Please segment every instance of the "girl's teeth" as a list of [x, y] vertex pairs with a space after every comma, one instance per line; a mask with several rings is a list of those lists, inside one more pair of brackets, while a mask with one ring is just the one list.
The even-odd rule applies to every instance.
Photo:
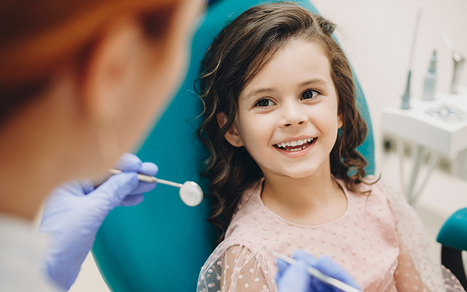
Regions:
[[301, 147], [296, 149], [285, 149], [285, 151], [294, 152], [302, 150], [306, 148], [306, 146]]
[[305, 139], [296, 141], [288, 142], [284, 142], [276, 145], [279, 147], [284, 148], [287, 146], [291, 146], [292, 147], [304, 145], [305, 146], [295, 149], [289, 150], [285, 149], [288, 151], [298, 151], [303, 149], [307, 147], [309, 145], [305, 145], [303, 144], [307, 144], [313, 141], [313, 139], [309, 138]]
[[299, 151], [304, 149], [308, 146], [302, 146], [304, 147], [300, 147], [295, 149], [285, 149], [286, 151], [293, 152]]

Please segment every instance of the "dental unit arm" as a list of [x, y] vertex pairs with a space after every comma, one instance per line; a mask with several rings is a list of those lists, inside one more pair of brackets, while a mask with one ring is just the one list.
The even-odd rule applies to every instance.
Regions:
[[459, 93], [458, 88], [459, 81], [462, 69], [463, 69], [465, 62], [465, 58], [454, 46], [454, 45], [451, 40], [447, 34], [444, 30], [439, 30], [440, 33], [451, 52], [453, 63], [453, 72], [451, 84], [450, 89], [450, 93], [453, 94], [457, 94]]

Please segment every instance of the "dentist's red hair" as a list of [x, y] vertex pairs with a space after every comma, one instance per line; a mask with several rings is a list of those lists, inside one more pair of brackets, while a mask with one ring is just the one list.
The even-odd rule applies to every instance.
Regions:
[[169, 12], [179, 0], [2, 0], [0, 6], [0, 124], [11, 114], [40, 92], [46, 87], [52, 72], [61, 64], [72, 61], [78, 64], [84, 64], [83, 60], [92, 47], [93, 43], [105, 27], [120, 16], [134, 14], [139, 15], [142, 26], [149, 38], [165, 32]]

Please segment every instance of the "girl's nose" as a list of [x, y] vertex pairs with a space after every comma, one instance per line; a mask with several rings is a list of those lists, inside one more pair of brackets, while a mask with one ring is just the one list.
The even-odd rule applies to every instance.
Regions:
[[301, 111], [301, 107], [300, 104], [289, 104], [283, 108], [284, 112], [283, 117], [281, 123], [281, 127], [290, 127], [294, 126], [303, 125], [307, 123], [308, 122], [308, 118], [306, 114]]

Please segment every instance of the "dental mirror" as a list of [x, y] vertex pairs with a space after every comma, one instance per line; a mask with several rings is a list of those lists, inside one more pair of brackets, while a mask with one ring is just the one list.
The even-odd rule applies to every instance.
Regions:
[[[188, 206], [193, 207], [198, 205], [202, 202], [203, 198], [203, 192], [199, 185], [192, 181], [187, 181], [183, 184], [175, 183], [170, 181], [159, 179], [155, 177], [141, 174], [136, 175], [140, 181], [150, 183], [158, 183], [173, 186], [179, 188], [179, 194], [182, 201]], [[117, 174], [123, 172], [118, 169], [111, 169], [108, 171], [112, 174]]]

